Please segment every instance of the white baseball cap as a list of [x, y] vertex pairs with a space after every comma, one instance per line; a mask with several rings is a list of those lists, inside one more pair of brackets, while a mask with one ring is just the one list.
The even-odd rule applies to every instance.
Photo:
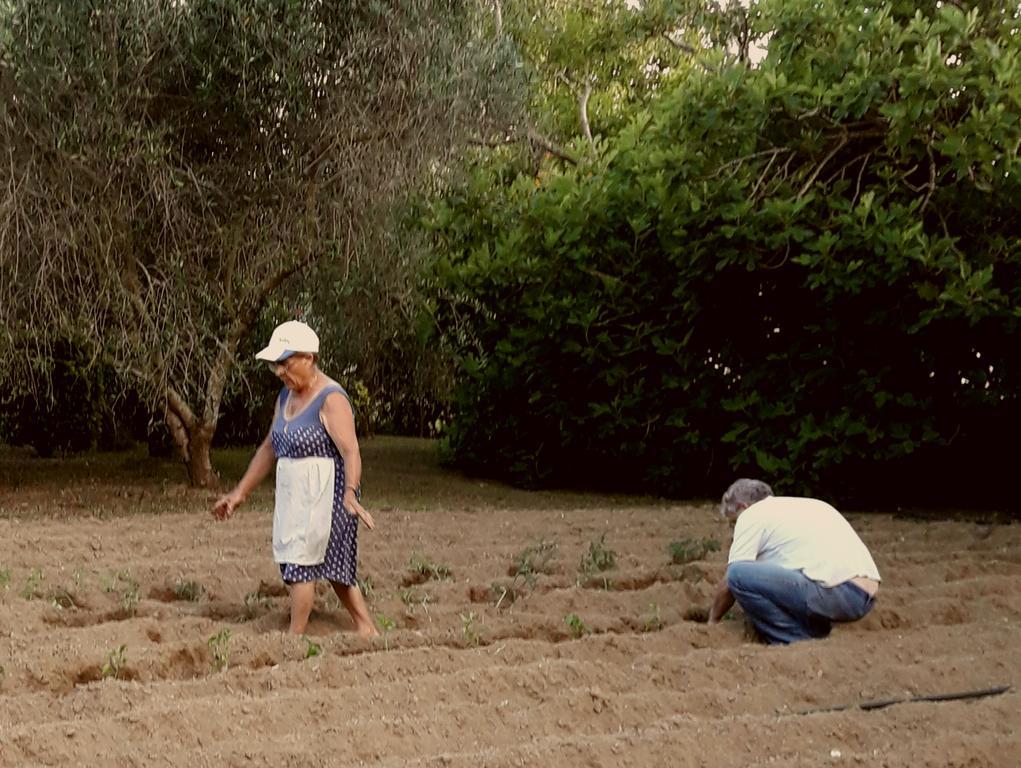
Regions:
[[319, 354], [319, 339], [315, 332], [307, 325], [299, 321], [288, 321], [277, 326], [274, 330], [268, 345], [255, 355], [256, 359], [273, 362], [279, 362], [297, 353], [308, 353]]

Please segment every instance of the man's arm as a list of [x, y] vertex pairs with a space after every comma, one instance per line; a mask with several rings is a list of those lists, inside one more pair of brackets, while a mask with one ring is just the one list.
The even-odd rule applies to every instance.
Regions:
[[726, 575], [725, 573], [717, 587], [712, 606], [711, 607], [708, 619], [708, 624], [714, 624], [718, 623], [732, 606], [734, 602], [734, 598], [729, 589]]

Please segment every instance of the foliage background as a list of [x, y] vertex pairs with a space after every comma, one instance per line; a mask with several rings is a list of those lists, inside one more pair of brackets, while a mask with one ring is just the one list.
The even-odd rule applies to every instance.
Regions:
[[[6, 26], [0, 76], [6, 99], [3, 140], [13, 163], [4, 206], [31, 223], [26, 249], [3, 251], [0, 278], [5, 323], [3, 439], [32, 443], [41, 454], [116, 446], [145, 436], [155, 451], [166, 449], [158, 384], [171, 382], [211, 414], [218, 444], [242, 444], [262, 438], [279, 384], [250, 359], [278, 321], [301, 316], [321, 331], [326, 369], [352, 391], [362, 433], [444, 434], [445, 457], [457, 467], [527, 485], [574, 485], [714, 497], [737, 473], [764, 476], [781, 492], [808, 492], [860, 503], [1001, 503], [1008, 500], [1009, 438], [1020, 424], [1017, 345], [1021, 260], [1017, 222], [1021, 23], [1016, 3], [712, 2], [653, 0], [643, 3], [517, 0], [474, 6], [436, 2], [353, 4], [327, 50], [375, 50], [326, 98], [309, 88], [308, 73], [324, 62], [317, 17], [302, 16], [299, 1], [202, 0], [187, 7], [158, 0], [104, 6], [47, 1], [10, 5], [38, 26]], [[208, 352], [222, 353], [226, 319], [283, 245], [294, 271], [246, 311], [251, 322], [210, 374]], [[117, 284], [95, 275], [145, 274], [158, 334], [142, 333]], [[305, 195], [306, 160], [324, 145], [336, 152], [317, 167], [330, 182]], [[36, 264], [62, 264], [53, 283], [20, 280]], [[157, 251], [129, 247], [155, 232], [176, 247]], [[226, 371], [218, 413], [207, 393], [218, 371]], [[282, 103], [286, 119], [271, 132], [259, 127]], [[88, 271], [88, 260], [143, 269]], [[120, 333], [97, 348], [91, 328]], [[365, 151], [360, 132], [379, 128], [378, 141]], [[158, 46], [161, 23], [181, 45]], [[167, 303], [186, 285], [189, 302]]]
[[757, 35], [771, 34], [768, 57], [757, 67], [725, 63], [709, 72], [693, 66], [634, 110], [625, 127], [598, 137], [599, 150], [575, 165], [547, 162], [538, 174], [508, 174], [506, 157], [483, 155], [422, 218], [435, 234], [435, 315], [458, 349], [464, 375], [447, 444], [452, 461], [462, 467], [528, 484], [569, 483], [650, 489], [669, 494], [714, 494], [737, 473], [765, 476], [782, 492], [817, 492], [854, 500], [967, 501], [1005, 497], [1004, 424], [1019, 424], [1016, 338], [1021, 294], [1021, 257], [1017, 211], [1021, 102], [1018, 13], [1005, 4], [899, 4], [764, 2], [749, 15]]

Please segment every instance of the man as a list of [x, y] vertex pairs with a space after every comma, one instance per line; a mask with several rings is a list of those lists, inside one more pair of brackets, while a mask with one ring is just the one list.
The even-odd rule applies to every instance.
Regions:
[[856, 621], [872, 609], [881, 578], [870, 553], [848, 522], [830, 505], [817, 499], [775, 496], [767, 483], [741, 478], [724, 493], [720, 511], [734, 526], [734, 537], [729, 556], [726, 576], [717, 588], [708, 621], [714, 625], [726, 614], [736, 599], [762, 637], [770, 643], [787, 643], [828, 636], [832, 622]]

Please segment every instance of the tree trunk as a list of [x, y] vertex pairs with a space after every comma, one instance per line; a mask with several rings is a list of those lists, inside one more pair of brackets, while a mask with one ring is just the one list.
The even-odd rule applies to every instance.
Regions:
[[211, 445], [216, 427], [216, 421], [207, 421], [197, 418], [179, 402], [174, 401], [167, 407], [166, 418], [167, 427], [178, 449], [180, 456], [188, 470], [189, 484], [193, 487], [206, 488], [214, 486], [219, 479], [211, 464]]
[[208, 488], [214, 486], [219, 479], [212, 466], [210, 452], [213, 435], [215, 431], [215, 424], [196, 423], [191, 431], [189, 442], [188, 473], [191, 487]]

